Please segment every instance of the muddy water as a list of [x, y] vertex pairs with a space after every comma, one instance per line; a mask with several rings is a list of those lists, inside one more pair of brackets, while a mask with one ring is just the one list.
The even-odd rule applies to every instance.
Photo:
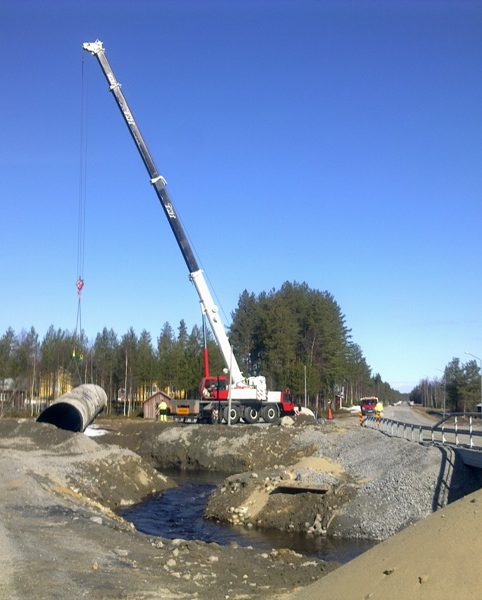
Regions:
[[315, 556], [328, 561], [347, 562], [373, 546], [374, 542], [351, 540], [337, 540], [271, 530], [265, 531], [207, 521], [203, 519], [203, 512], [209, 495], [226, 476], [198, 473], [175, 474], [169, 473], [169, 476], [177, 481], [178, 487], [152, 497], [143, 502], [122, 511], [122, 517], [133, 523], [138, 530], [148, 534], [168, 538], [194, 539], [226, 545], [234, 542], [242, 546], [252, 546], [260, 550], [269, 551], [274, 548], [288, 548], [309, 556]]

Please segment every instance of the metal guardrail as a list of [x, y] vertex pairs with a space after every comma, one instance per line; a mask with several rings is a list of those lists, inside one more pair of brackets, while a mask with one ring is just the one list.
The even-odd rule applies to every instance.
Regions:
[[[450, 413], [432, 426], [407, 423], [383, 417], [378, 421], [374, 415], [367, 415], [365, 425], [382, 431], [386, 434], [395, 437], [416, 441], [421, 444], [426, 443], [439, 444], [465, 448], [482, 452], [482, 422], [480, 413]], [[454, 427], [447, 427], [447, 421], [454, 419]], [[474, 428], [474, 420], [476, 425], [480, 423], [481, 429]], [[468, 426], [465, 424], [468, 418]], [[477, 437], [477, 443], [473, 441]]]

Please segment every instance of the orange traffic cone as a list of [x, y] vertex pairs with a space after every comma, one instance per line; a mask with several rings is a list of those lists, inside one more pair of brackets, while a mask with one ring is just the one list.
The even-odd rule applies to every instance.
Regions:
[[327, 420], [332, 420], [334, 419], [333, 414], [331, 407], [331, 403], [332, 402], [328, 403], [328, 407]]

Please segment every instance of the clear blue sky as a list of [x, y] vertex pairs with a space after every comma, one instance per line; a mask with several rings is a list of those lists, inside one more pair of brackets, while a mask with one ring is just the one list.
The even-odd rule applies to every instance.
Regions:
[[79, 195], [81, 75], [83, 58], [88, 102], [84, 328], [91, 338], [106, 325], [123, 335], [131, 324], [138, 333], [145, 328], [156, 338], [165, 320], [176, 326], [183, 317], [190, 327], [200, 321], [198, 301], [184, 264], [142, 164], [94, 57], [82, 51], [82, 42], [100, 38], [178, 210], [220, 304], [228, 318], [244, 288], [256, 293], [278, 287], [287, 279], [332, 292], [371, 368], [397, 389], [408, 391], [423, 377], [436, 377], [454, 355], [469, 360], [464, 351], [482, 356], [481, 198], [482, 190], [482, 1], [223, 0], [52, 1], [3, 0], [0, 7], [1, 137], [0, 335], [10, 326], [17, 332], [32, 325], [43, 335], [50, 324], [73, 330], [76, 316], [77, 208]]

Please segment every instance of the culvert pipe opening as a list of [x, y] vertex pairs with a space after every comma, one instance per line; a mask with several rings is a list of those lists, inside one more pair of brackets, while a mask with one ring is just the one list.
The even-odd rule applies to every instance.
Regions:
[[94, 384], [84, 384], [63, 395], [56, 400], [37, 417], [37, 422], [44, 422], [52, 424], [59, 428], [76, 432], [83, 432], [94, 420], [107, 404], [107, 397], [105, 392], [101, 387]]

